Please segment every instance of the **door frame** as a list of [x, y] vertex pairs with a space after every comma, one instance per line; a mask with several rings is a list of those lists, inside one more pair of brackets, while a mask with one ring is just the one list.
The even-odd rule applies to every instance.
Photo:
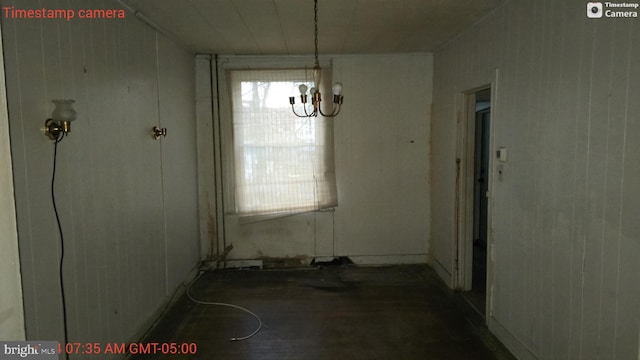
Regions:
[[[473, 240], [474, 220], [474, 200], [475, 128], [475, 93], [481, 90], [491, 89], [491, 101], [492, 121], [489, 132], [489, 154], [495, 154], [495, 146], [493, 138], [496, 117], [495, 113], [497, 98], [498, 69], [496, 69], [492, 80], [480, 85], [471, 87], [464, 91], [458, 93], [456, 97], [456, 118], [457, 122], [455, 150], [456, 170], [455, 195], [455, 238], [453, 246], [454, 256], [453, 288], [458, 291], [471, 291], [472, 283]], [[487, 251], [486, 300], [485, 317], [487, 324], [491, 315], [493, 306], [494, 254], [494, 240], [492, 231], [493, 183], [494, 156], [490, 155], [487, 172], [489, 176], [487, 210]]]

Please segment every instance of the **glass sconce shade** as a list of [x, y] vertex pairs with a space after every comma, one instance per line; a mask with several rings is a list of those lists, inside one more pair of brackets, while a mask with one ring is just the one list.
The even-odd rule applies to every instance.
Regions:
[[55, 106], [50, 118], [45, 121], [45, 125], [44, 132], [46, 136], [57, 143], [70, 132], [70, 122], [76, 119], [77, 114], [73, 107], [74, 100], [68, 99], [61, 99], [57, 100], [52, 100]]
[[59, 122], [68, 122], [72, 121], [76, 119], [77, 114], [73, 107], [74, 100], [51, 100], [55, 104], [55, 108], [52, 113], [52, 120]]

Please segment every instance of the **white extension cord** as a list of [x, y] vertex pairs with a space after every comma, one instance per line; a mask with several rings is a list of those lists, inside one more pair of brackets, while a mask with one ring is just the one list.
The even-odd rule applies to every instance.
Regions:
[[254, 317], [258, 321], [259, 325], [253, 332], [248, 335], [240, 337], [233, 337], [228, 340], [232, 341], [241, 341], [246, 340], [252, 337], [260, 331], [262, 327], [262, 322], [259, 316], [247, 309], [243, 307], [237, 305], [226, 303], [205, 301], [196, 299], [192, 296], [190, 292], [192, 285], [198, 281], [202, 275], [206, 273], [206, 269], [205, 271], [201, 271], [199, 275], [188, 285], [186, 293], [189, 299], [195, 303], [205, 305], [219, 306], [228, 307], [240, 310]]

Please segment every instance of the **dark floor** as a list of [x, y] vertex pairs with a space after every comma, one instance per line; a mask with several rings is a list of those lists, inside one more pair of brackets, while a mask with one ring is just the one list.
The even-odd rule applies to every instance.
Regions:
[[[146, 338], [142, 342], [158, 342], [197, 343], [196, 355], [153, 356], [157, 359], [237, 359], [276, 360], [347, 359], [391, 359], [396, 360], [423, 359], [514, 359], [509, 353], [485, 328], [482, 319], [459, 294], [454, 293], [445, 286], [430, 267], [424, 266], [359, 267], [351, 265], [295, 270], [227, 270], [210, 272], [201, 277], [191, 290], [192, 295], [200, 300], [230, 303], [246, 307], [261, 317], [263, 329], [253, 337], [244, 341], [228, 341], [233, 337], [248, 335], [257, 327], [257, 320], [250, 315], [232, 308], [195, 304], [185, 296], [181, 297]], [[132, 355], [132, 359], [153, 358]]]

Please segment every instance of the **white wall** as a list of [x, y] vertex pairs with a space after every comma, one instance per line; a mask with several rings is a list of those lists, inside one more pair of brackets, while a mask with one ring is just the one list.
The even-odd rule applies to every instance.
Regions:
[[435, 53], [434, 80], [434, 109], [432, 131], [433, 170], [432, 201], [432, 245], [434, 259], [444, 279], [451, 284], [454, 262], [455, 147], [457, 115], [464, 111], [456, 101], [457, 94], [493, 81], [496, 67], [499, 73], [492, 112], [492, 147], [508, 147], [509, 155], [502, 182], [496, 180], [496, 168], [492, 169], [491, 223], [490, 241], [495, 247], [493, 296], [488, 325], [522, 358], [601, 358], [634, 359], [638, 357], [640, 282], [636, 281], [640, 268], [640, 154], [640, 102], [640, 22], [636, 19], [586, 19], [585, 1], [534, 1], [512, 0]]
[[13, 174], [11, 162], [11, 155], [5, 86], [4, 61], [3, 54], [0, 54], [0, 101], [0, 227], [2, 231], [0, 238], [0, 289], [3, 289], [0, 293], [0, 340], [23, 340], [25, 336], [19, 257], [14, 192], [13, 187]]
[[[27, 339], [62, 339], [61, 303], [58, 281], [58, 261], [60, 243], [50, 196], [53, 144], [40, 130], [52, 110], [51, 99], [73, 98], [78, 115], [69, 135], [58, 146], [56, 196], [65, 238], [65, 280], [70, 340], [81, 342], [128, 341], [138, 334], [196, 264], [199, 258], [198, 235], [193, 57], [126, 12], [126, 19], [92, 20], [51, 20], [3, 19], [10, 122], [27, 335]], [[114, 1], [56, 1], [57, 8], [117, 8]], [[41, 8], [40, 1], [2, 2], [2, 6], [13, 5], [20, 8]], [[152, 126], [168, 127], [168, 136], [160, 141], [150, 137]]]
[[334, 78], [345, 86], [345, 103], [343, 111], [335, 123], [336, 164], [339, 205], [336, 210], [335, 227], [338, 254], [373, 263], [396, 262], [427, 262], [427, 254], [429, 247], [429, 220], [430, 134], [432, 90], [433, 58], [431, 54], [393, 54], [389, 55], [365, 55], [339, 56], [334, 59]]
[[[264, 221], [245, 223], [234, 214], [232, 204], [226, 201], [227, 215], [217, 223], [224, 226], [225, 243], [234, 245], [229, 259], [296, 258], [303, 262], [317, 256], [348, 256], [357, 262], [374, 264], [387, 263], [428, 262], [429, 241], [429, 139], [432, 79], [432, 56], [428, 54], [332, 56], [333, 80], [343, 82], [345, 99], [341, 114], [334, 121], [335, 154], [339, 205], [334, 212], [317, 212]], [[265, 58], [265, 67], [271, 68], [275, 62], [281, 68], [283, 63], [309, 64], [309, 59], [288, 57], [279, 59]], [[221, 118], [222, 133], [230, 120], [223, 109]], [[210, 74], [202, 64], [198, 77], [209, 79]], [[203, 115], [200, 121], [202, 130], [210, 119]], [[209, 108], [210, 104], [203, 100], [200, 109]], [[250, 61], [233, 57], [234, 62]], [[204, 143], [200, 148], [207, 149], [213, 147]], [[251, 63], [256, 67], [256, 58], [251, 58]], [[226, 94], [221, 94], [223, 108]], [[201, 198], [208, 197], [201, 188]], [[206, 234], [208, 229], [202, 228], [201, 233]], [[225, 186], [232, 186], [227, 179]], [[223, 83], [220, 91], [226, 91]]]

